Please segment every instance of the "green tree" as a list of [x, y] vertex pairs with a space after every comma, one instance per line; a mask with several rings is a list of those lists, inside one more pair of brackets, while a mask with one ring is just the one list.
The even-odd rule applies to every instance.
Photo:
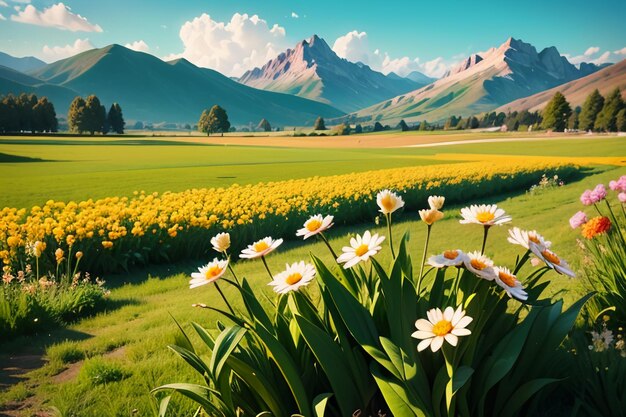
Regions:
[[598, 113], [602, 110], [604, 103], [604, 97], [600, 93], [598, 89], [595, 89], [585, 100], [582, 107], [581, 112], [579, 116], [579, 129], [584, 131], [593, 130], [595, 129], [595, 123]]
[[561, 92], [556, 92], [552, 99], [548, 103], [544, 109], [543, 116], [542, 128], [547, 129], [552, 129], [556, 131], [564, 131], [567, 125], [567, 122], [572, 112], [569, 104]]
[[104, 129], [106, 117], [106, 111], [103, 106], [102, 106], [98, 97], [94, 95], [89, 95], [85, 101], [85, 108], [84, 112], [85, 118], [85, 123], [84, 130], [88, 132], [92, 135], [96, 132], [104, 132]]
[[16, 97], [10, 94], [0, 100], [0, 132], [15, 132], [19, 130], [19, 109]]
[[123, 118], [122, 110], [118, 103], [113, 103], [110, 108], [107, 117], [108, 123], [110, 130], [118, 134], [123, 134], [124, 130], [125, 122]]
[[360, 124], [356, 124], [354, 131], [355, 134], [361, 134], [363, 131], [362, 125]]
[[19, 125], [18, 131], [33, 131], [33, 108], [37, 103], [38, 100], [36, 95], [32, 94], [21, 93], [17, 100], [17, 104]]
[[596, 121], [596, 129], [611, 132], [617, 131], [616, 117], [619, 112], [625, 106], [619, 88], [615, 88], [606, 98], [603, 108], [598, 114]]
[[345, 135], [349, 135], [351, 131], [350, 125], [347, 123], [343, 123], [334, 127], [333, 130], [339, 136]]
[[404, 132], [410, 130], [409, 127], [404, 120], [401, 120], [398, 125], [397, 128]]
[[325, 123], [324, 119], [322, 117], [318, 117], [315, 122], [314, 125], [314, 130], [326, 130]]
[[581, 111], [582, 111], [580, 106], [577, 106], [572, 113], [569, 119], [568, 120], [568, 126], [567, 126], [569, 130], [575, 130], [579, 129], [579, 119]]
[[424, 120], [420, 123], [419, 127], [419, 130], [422, 131], [427, 131], [429, 128], [428, 122], [425, 120]]
[[271, 126], [269, 122], [264, 118], [258, 123], [257, 130], [259, 130], [265, 132], [271, 132]]
[[448, 130], [453, 129], [455, 128], [458, 122], [458, 121], [457, 117], [453, 115], [454, 116], [450, 116], [446, 121], [444, 125], [444, 130]]
[[205, 110], [202, 114], [198, 123], [198, 127], [200, 131], [209, 134], [213, 133], [220, 133], [222, 134], [229, 131], [230, 125], [226, 111], [222, 107], [215, 105], [209, 110]]
[[621, 132], [626, 132], [626, 107], [620, 110], [617, 114], [616, 119], [616, 126], [618, 131]]
[[45, 97], [40, 98], [32, 109], [33, 115], [32, 125], [33, 131], [42, 132], [56, 132], [58, 127], [58, 122], [53, 104]]
[[471, 129], [475, 129], [479, 127], [479, 121], [476, 116], [472, 116], [469, 120], [468, 127]]
[[87, 125], [86, 118], [87, 120], [86, 104], [85, 100], [81, 97], [76, 97], [72, 102], [68, 111], [68, 117], [67, 119], [69, 128], [71, 132], [82, 134], [83, 132], [87, 131]]

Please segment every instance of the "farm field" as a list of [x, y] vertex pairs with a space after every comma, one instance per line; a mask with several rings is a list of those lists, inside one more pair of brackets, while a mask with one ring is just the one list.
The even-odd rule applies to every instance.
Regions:
[[[179, 320], [185, 329], [191, 332], [189, 322], [195, 321], [213, 329], [217, 316], [208, 310], [191, 307], [194, 302], [224, 307], [213, 287], [206, 286], [193, 290], [188, 289], [189, 274], [199, 265], [200, 261], [151, 268], [120, 276], [105, 277], [111, 289], [111, 310], [92, 318], [85, 319], [67, 329], [33, 337], [24, 337], [2, 347], [2, 352], [12, 352], [0, 358], [5, 367], [16, 366], [18, 371], [9, 372], [5, 368], [0, 375], [0, 384], [15, 384], [0, 396], [0, 405], [12, 410], [9, 415], [27, 415], [37, 410], [57, 410], [63, 415], [93, 415], [112, 416], [132, 414], [151, 415], [156, 407], [148, 392], [157, 385], [181, 380], [200, 382], [184, 362], [164, 346], [174, 342], [177, 330], [169, 314]], [[566, 219], [579, 208], [578, 196], [581, 190], [616, 177], [623, 169], [606, 169], [570, 184], [535, 195], [524, 194], [490, 199], [513, 216], [513, 225], [523, 228], [536, 229], [553, 241], [555, 250], [576, 268], [582, 255], [576, 243], [577, 233], [570, 229]], [[459, 224], [459, 205], [443, 208], [447, 216], [435, 226], [430, 252], [434, 253], [458, 244], [455, 237], [462, 235], [463, 249], [471, 250], [479, 247], [482, 238], [480, 228]], [[278, 270], [286, 263], [308, 258], [312, 252], [328, 262], [332, 260], [323, 244], [306, 241], [286, 244], [268, 258], [270, 269]], [[100, 361], [123, 370], [125, 377], [121, 381], [94, 387], [81, 369], [85, 362], [68, 363], [66, 351], [88, 356], [92, 362]], [[394, 226], [394, 240], [398, 241], [406, 230], [411, 236], [409, 251], [415, 259], [419, 257], [425, 233], [425, 226], [414, 213], [405, 212], [397, 216], [398, 223]], [[499, 263], [510, 263], [520, 252], [518, 247], [506, 243], [507, 226], [495, 228], [489, 238], [486, 253]], [[551, 273], [545, 278], [553, 281], [548, 291], [552, 294], [567, 288], [566, 302], [570, 303], [585, 292], [582, 280]], [[271, 294], [260, 261], [245, 261], [234, 265], [238, 275], [247, 277], [255, 288]], [[347, 235], [369, 229], [385, 235], [385, 228], [369, 223], [329, 230], [330, 243], [336, 250], [347, 243]], [[59, 348], [50, 350], [45, 365], [28, 373], [29, 359], [36, 358], [45, 353], [47, 347], [65, 341]], [[193, 405], [177, 397], [173, 402], [173, 415], [188, 416]], [[386, 245], [377, 258], [384, 266], [390, 262], [389, 250]], [[233, 288], [225, 287], [226, 298], [236, 299]]]
[[[274, 147], [269, 145], [279, 138], [263, 138], [263, 146], [242, 146], [248, 138], [237, 138], [239, 145], [218, 146], [206, 142], [229, 140], [218, 138], [101, 138], [0, 137], [0, 175], [3, 191], [0, 196], [0, 207], [28, 207], [42, 204], [49, 199], [64, 201], [115, 196], [131, 196], [134, 191], [158, 192], [187, 190], [191, 188], [222, 187], [237, 183], [241, 185], [263, 182], [341, 174], [379, 169], [458, 162], [477, 159], [463, 155], [527, 155], [561, 157], [620, 157], [626, 154], [623, 138], [615, 137], [564, 140], [560, 139], [527, 142], [477, 143], [426, 148], [356, 148], [326, 149], [318, 146], [337, 140], [333, 138], [307, 138], [305, 143], [299, 138], [281, 139], [285, 141], [296, 141], [293, 147]], [[460, 133], [445, 136], [445, 141], [452, 141], [485, 137], [475, 134]], [[414, 142], [422, 142], [444, 137], [440, 135], [416, 135], [412, 131]], [[382, 138], [396, 134], [376, 135]], [[401, 137], [412, 137], [400, 132]]]

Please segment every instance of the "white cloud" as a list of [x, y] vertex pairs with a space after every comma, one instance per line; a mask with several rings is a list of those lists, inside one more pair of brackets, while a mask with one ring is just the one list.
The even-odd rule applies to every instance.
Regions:
[[3, 7], [8, 7], [8, 4], [4, 1], [0, 0], [0, 6]]
[[623, 48], [618, 50], [613, 51], [614, 54], [619, 55], [626, 55], [626, 47]]
[[6, 20], [6, 19], [0, 12], [0, 20]]
[[285, 37], [285, 29], [275, 24], [271, 27], [257, 15], [252, 15], [235, 13], [229, 22], [215, 22], [209, 15], [204, 14], [184, 23], [181, 28], [179, 34], [184, 46], [183, 53], [167, 55], [163, 60], [170, 60], [182, 57], [199, 66], [211, 68], [229, 76], [239, 76], [247, 70], [264, 64], [288, 47]]
[[563, 54], [564, 57], [568, 59], [569, 62], [575, 65], [581, 64], [582, 62], [591, 63], [598, 65], [604, 64], [610, 62], [617, 62], [622, 60], [624, 55], [626, 55], [626, 47], [618, 50], [601, 52], [601, 48], [597, 46], [591, 46], [585, 50], [582, 54]]
[[82, 52], [92, 49], [94, 49], [94, 45], [87, 39], [77, 39], [73, 44], [69, 44], [64, 46], [53, 46], [51, 47], [47, 45], [44, 46], [42, 52], [42, 56], [41, 56], [44, 61], [51, 62], [70, 57]]
[[11, 20], [22, 23], [30, 24], [39, 26], [50, 27], [62, 30], [92, 32], [102, 32], [102, 28], [99, 25], [90, 23], [87, 19], [77, 14], [72, 13], [69, 7], [60, 2], [41, 11], [29, 4], [19, 14], [11, 16]]
[[297, 19], [299, 18], [299, 15], [297, 13], [293, 12], [291, 12], [291, 17]]
[[600, 48], [597, 46], [594, 46], [590, 47], [585, 51], [583, 55], [588, 56], [590, 56], [595, 54], [600, 51]]
[[149, 52], [150, 48], [147, 44], [147, 43], [142, 40], [138, 40], [140, 41], [133, 41], [135, 42], [125, 44], [124, 46], [135, 51], [141, 52], [145, 52], [145, 53]]
[[393, 58], [386, 52], [382, 52], [378, 49], [371, 52], [367, 33], [353, 30], [335, 40], [332, 50], [339, 56], [353, 62], [362, 62], [368, 65], [373, 69], [386, 74], [393, 72], [401, 76], [405, 76], [413, 71], [419, 71], [433, 77], [441, 77], [448, 67], [448, 63], [441, 57], [435, 58], [434, 60], [422, 63], [418, 57], [412, 58], [405, 56], [397, 58]]

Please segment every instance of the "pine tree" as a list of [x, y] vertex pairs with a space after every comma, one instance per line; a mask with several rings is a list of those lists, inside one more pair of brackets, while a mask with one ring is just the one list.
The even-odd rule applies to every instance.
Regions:
[[379, 132], [384, 130], [384, 128], [380, 122], [375, 122], [373, 129], [373, 132]]
[[103, 132], [105, 123], [106, 116], [106, 112], [104, 108], [101, 104], [97, 96], [91, 95], [85, 100], [85, 128], [84, 130], [88, 132], [92, 135], [96, 132]]
[[425, 120], [424, 120], [420, 123], [419, 127], [419, 130], [422, 131], [427, 131], [429, 128], [428, 122]]
[[87, 131], [87, 125], [86, 121], [87, 117], [86, 112], [86, 104], [85, 100], [81, 97], [76, 97], [72, 102], [68, 111], [68, 117], [67, 119], [69, 128], [71, 132], [82, 134], [83, 132]]
[[362, 125], [360, 124], [358, 124], [356, 125], [354, 130], [355, 134], [361, 134], [363, 131]]
[[623, 108], [617, 113], [616, 118], [616, 125], [617, 131], [622, 132], [626, 132], [626, 107], [624, 108]]
[[600, 93], [598, 89], [595, 89], [586, 99], [582, 107], [581, 112], [579, 116], [579, 129], [584, 131], [593, 130], [595, 129], [595, 123], [598, 113], [602, 110], [604, 103], [604, 97]]
[[322, 117], [318, 117], [315, 122], [314, 125], [314, 130], [326, 130], [325, 123], [324, 119]]
[[596, 121], [596, 129], [611, 132], [617, 131], [616, 117], [619, 112], [625, 105], [618, 87], [607, 96], [602, 109], [598, 114]]
[[269, 122], [264, 118], [259, 122], [259, 123], [256, 129], [264, 132], [271, 132], [271, 126]]
[[124, 130], [125, 122], [123, 118], [122, 110], [118, 103], [113, 103], [110, 108], [108, 114], [107, 118], [109, 127], [112, 132], [119, 134], [123, 134]]
[[404, 120], [401, 120], [398, 125], [397, 128], [404, 132], [410, 130], [409, 127]]
[[479, 127], [479, 120], [474, 116], [472, 116], [470, 120], [469, 118], [469, 126], [467, 126], [471, 129], [475, 129]]
[[572, 112], [569, 104], [561, 92], [556, 92], [552, 99], [548, 103], [544, 109], [543, 114], [543, 119], [542, 128], [547, 129], [552, 129], [556, 131], [564, 131], [567, 125], [567, 122]]

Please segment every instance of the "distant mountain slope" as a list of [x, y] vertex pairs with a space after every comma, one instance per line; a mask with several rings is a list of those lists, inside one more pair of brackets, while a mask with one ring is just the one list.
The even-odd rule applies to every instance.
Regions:
[[[232, 124], [257, 124], [262, 117], [268, 119], [272, 125], [295, 125], [312, 124], [318, 116], [330, 118], [339, 116], [343, 113], [328, 105], [294, 96], [259, 90], [238, 83], [215, 71], [198, 67], [183, 59], [165, 62], [151, 55], [134, 51], [118, 45], [111, 45], [104, 48], [91, 50], [46, 66], [28, 74], [48, 83], [72, 89], [83, 95], [96, 94], [106, 106], [118, 101], [123, 109], [125, 118], [129, 120], [183, 122], [196, 123], [202, 111], [217, 103], [226, 109]], [[65, 113], [71, 102], [66, 101], [54, 104]]]
[[426, 84], [428, 82], [417, 82], [396, 75], [388, 76], [374, 70], [362, 63], [353, 63], [337, 56], [324, 40], [315, 35], [309, 39], [299, 42], [293, 49], [289, 49], [259, 68], [248, 71], [238, 80], [242, 83], [257, 88], [291, 94], [327, 103], [347, 112], [354, 111], [378, 102], [415, 89]]
[[539, 52], [531, 45], [510, 37], [503, 45], [479, 54], [474, 54], [446, 73], [444, 77], [427, 86], [412, 92], [382, 102], [347, 116], [352, 120], [367, 122], [379, 120], [394, 123], [402, 119], [408, 122], [423, 121], [440, 121], [452, 115], [468, 116], [492, 110], [515, 99], [533, 94], [581, 77], [601, 68], [592, 64], [585, 64], [582, 70], [575, 67], [552, 46]]
[[436, 78], [430, 77], [418, 71], [412, 71], [412, 72], [405, 76], [404, 78], [410, 79], [411, 80], [419, 84], [421, 84], [426, 85], [436, 81], [438, 79]]
[[514, 111], [527, 110], [534, 111], [543, 109], [547, 103], [557, 91], [563, 93], [572, 107], [581, 106], [586, 98], [593, 90], [598, 89], [604, 97], [617, 87], [622, 91], [622, 96], [626, 99], [626, 59], [615, 64], [602, 69], [590, 75], [584, 77], [536, 94], [513, 101], [504, 105], [497, 109], [497, 111]]
[[24, 57], [22, 58], [14, 57], [6, 53], [0, 52], [0, 66], [4, 66], [21, 72], [25, 72], [37, 69], [42, 67], [46, 65], [46, 63], [34, 57]]
[[11, 93], [15, 95], [22, 93], [35, 93], [38, 97], [47, 96], [55, 105], [55, 109], [58, 114], [67, 111], [64, 106], [59, 108], [57, 103], [69, 103], [78, 93], [70, 89], [63, 87], [44, 83], [40, 80], [7, 67], [0, 66], [0, 96]]

